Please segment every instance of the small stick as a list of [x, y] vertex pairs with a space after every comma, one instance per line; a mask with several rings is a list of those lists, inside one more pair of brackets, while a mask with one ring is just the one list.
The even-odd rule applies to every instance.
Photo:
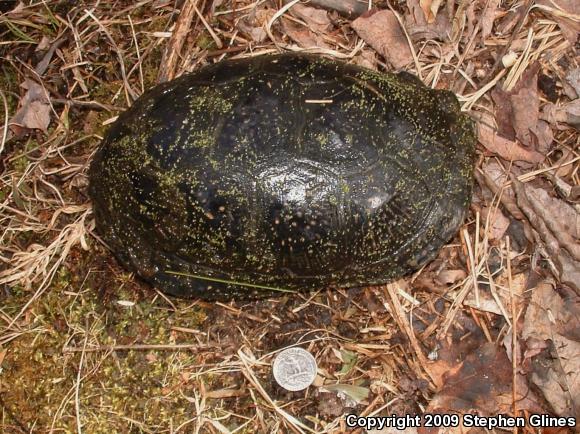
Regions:
[[[516, 349], [517, 333], [517, 324], [516, 311], [513, 292], [510, 251], [510, 237], [506, 235], [507, 262], [508, 282], [510, 297], [512, 324], [512, 372], [513, 380], [512, 389], [513, 413], [515, 418], [517, 415], [517, 386], [516, 382], [517, 376], [517, 353]], [[513, 432], [517, 434], [517, 429]]]
[[81, 350], [81, 356], [79, 364], [75, 386], [75, 409], [77, 429], [78, 434], [82, 434], [82, 427], [80, 413], [80, 386], [82, 378], [81, 376], [82, 370], [83, 365], [86, 352], [86, 346], [88, 342], [88, 334], [86, 334], [83, 346]]
[[186, 0], [183, 5], [171, 36], [164, 53], [159, 69], [159, 73], [157, 79], [158, 83], [166, 82], [174, 78], [178, 60], [179, 60], [181, 50], [191, 26], [198, 0]]
[[522, 220], [524, 216], [520, 209], [512, 198], [505, 194], [502, 194], [502, 187], [498, 186], [493, 179], [490, 178], [486, 173], [476, 169], [474, 172], [475, 177], [479, 184], [488, 188], [494, 195], [499, 196], [500, 200], [502, 204], [511, 215], [518, 220]]
[[135, 344], [131, 345], [105, 345], [101, 346], [84, 348], [80, 347], [63, 347], [63, 353], [86, 352], [120, 351], [140, 350], [141, 351], [153, 350], [168, 351], [174, 351], [186, 349], [208, 349], [222, 346], [219, 344], [206, 345], [194, 344]]
[[507, 44], [503, 48], [497, 57], [491, 71], [487, 76], [491, 79], [495, 74], [499, 68], [502, 63], [502, 59], [510, 48], [516, 36], [520, 31], [523, 27], [526, 20], [526, 18], [535, 2], [535, 0], [528, 0], [525, 8], [519, 19], [518, 25], [512, 32]]
[[407, 320], [403, 313], [403, 309], [397, 296], [396, 285], [392, 284], [387, 284], [386, 287], [391, 303], [392, 308], [392, 315], [399, 326], [407, 335], [419, 361], [423, 369], [427, 374], [432, 381], [431, 373], [427, 370], [428, 362], [420, 347], [416, 337]]
[[64, 105], [69, 104], [73, 106], [84, 107], [90, 109], [101, 110], [110, 111], [108, 112], [118, 111], [122, 110], [122, 108], [109, 105], [105, 104], [95, 101], [83, 101], [71, 99], [58, 98], [54, 98], [50, 101], [55, 105]]
[[222, 49], [223, 48], [223, 44], [222, 42], [213, 30], [207, 21], [206, 21], [201, 13], [198, 8], [194, 5], [194, 9], [196, 13], [200, 19], [206, 29], [210, 34], [216, 45], [218, 49]]

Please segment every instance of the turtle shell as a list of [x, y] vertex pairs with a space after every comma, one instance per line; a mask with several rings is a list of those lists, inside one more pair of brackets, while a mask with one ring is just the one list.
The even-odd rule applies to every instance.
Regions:
[[449, 91], [429, 89], [411, 74], [380, 73], [321, 57], [286, 54], [220, 62], [156, 87], [139, 98], [110, 128], [91, 165], [89, 192], [93, 201], [97, 228], [120, 261], [143, 278], [172, 295], [201, 297], [208, 300], [245, 299], [311, 288], [377, 285], [417, 269], [435, 256], [462, 223], [471, 196], [475, 138], [471, 120], [460, 112], [456, 97]]

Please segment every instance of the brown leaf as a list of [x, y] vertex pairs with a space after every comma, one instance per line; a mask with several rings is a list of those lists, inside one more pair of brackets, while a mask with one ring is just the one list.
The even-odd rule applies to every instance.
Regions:
[[366, 50], [361, 50], [359, 54], [352, 59], [353, 63], [364, 67], [370, 69], [375, 70], [377, 69], [377, 65], [376, 52], [373, 50], [370, 49]]
[[538, 207], [546, 210], [550, 220], [558, 222], [558, 230], [565, 232], [575, 239], [580, 239], [580, 216], [574, 208], [562, 200], [556, 197], [550, 196], [546, 190], [539, 188], [535, 188], [530, 185], [525, 185], [526, 192], [530, 200], [535, 201]]
[[441, 3], [441, 0], [420, 0], [420, 5], [422, 9], [426, 19], [427, 23], [431, 24], [431, 23], [435, 22], [436, 17], [439, 7]]
[[[509, 181], [507, 172], [505, 168], [495, 159], [488, 159], [490, 160], [484, 163], [482, 169], [498, 187], [502, 187]], [[513, 197], [513, 192], [508, 189], [504, 190], [504, 194], [507, 194]]]
[[[512, 405], [512, 386], [513, 380], [512, 365], [503, 349], [492, 343], [486, 343], [469, 354], [458, 370], [447, 377], [445, 383], [429, 404], [426, 413], [469, 413], [476, 412], [481, 415], [495, 415], [502, 413], [510, 412]], [[516, 375], [518, 409], [534, 412], [541, 411], [533, 392], [527, 386], [524, 377], [520, 374]], [[419, 433], [429, 432], [424, 428], [419, 428]]]
[[[480, 286], [478, 289], [478, 300], [474, 290], [465, 299], [464, 304], [479, 310], [494, 313], [494, 314], [511, 318], [511, 313], [510, 308], [512, 299], [509, 291], [502, 288], [508, 288], [507, 274], [505, 273], [494, 280], [495, 296], [491, 291], [490, 286]], [[523, 301], [522, 295], [526, 286], [526, 278], [524, 274], [518, 274], [513, 276], [511, 290], [514, 295], [514, 300], [516, 307], [516, 312]]]
[[[436, 361], [429, 363], [427, 367], [431, 377], [434, 381], [435, 385], [440, 389], [448, 382], [449, 378], [453, 376], [460, 370], [465, 359], [472, 351], [485, 343], [485, 337], [483, 333], [477, 332], [471, 334], [469, 340], [463, 339], [456, 335], [452, 332], [449, 337], [438, 342], [438, 349]], [[471, 320], [461, 313], [459, 313], [456, 319], [455, 325], [462, 330], [466, 327], [469, 329]]]
[[327, 32], [332, 26], [329, 16], [327, 11], [307, 6], [297, 3], [290, 9], [290, 13], [294, 16], [304, 21], [311, 30], [318, 32]]
[[496, 17], [497, 11], [498, 5], [499, 7], [500, 0], [490, 0], [487, 5], [487, 7], [482, 15], [481, 20], [481, 37], [485, 40], [491, 33], [493, 26], [494, 21]]
[[266, 24], [271, 19], [275, 12], [273, 10], [265, 8], [258, 8], [260, 9], [253, 10], [246, 16], [239, 20], [237, 25], [240, 30], [251, 38], [255, 42], [260, 43], [267, 39], [267, 33], [265, 29]]
[[509, 219], [507, 218], [499, 208], [494, 208], [484, 207], [482, 210], [482, 218], [486, 220], [489, 216], [489, 224], [488, 235], [491, 240], [497, 240], [502, 238], [506, 231], [510, 223]]
[[563, 108], [566, 114], [566, 118], [565, 122], [573, 126], [577, 129], [580, 129], [580, 98], [566, 104]]
[[575, 93], [577, 98], [580, 98], [580, 67], [579, 67], [572, 69], [567, 73], [566, 78], [566, 84], [567, 84], [572, 87], [572, 88]]
[[548, 126], [539, 124], [540, 108], [540, 102], [538, 90], [538, 78], [539, 64], [535, 62], [522, 76], [518, 82], [516, 87], [509, 93], [509, 99], [512, 109], [512, 116], [513, 126], [517, 138], [526, 146], [540, 151], [544, 153], [548, 151], [553, 138], [551, 131]]
[[566, 123], [578, 129], [580, 128], [580, 99], [576, 99], [562, 105], [558, 105], [551, 103], [545, 104], [540, 115], [541, 119], [554, 125], [560, 128], [559, 123]]
[[423, 39], [428, 39], [449, 40], [449, 35], [451, 31], [451, 25], [449, 21], [447, 13], [438, 13], [433, 23], [428, 23], [420, 3], [419, 0], [407, 0], [407, 3], [410, 13], [405, 16], [405, 23], [411, 38], [415, 41]]
[[538, 163], [544, 160], [545, 157], [541, 154], [533, 150], [525, 149], [514, 141], [509, 140], [500, 136], [490, 127], [479, 122], [478, 127], [478, 140], [485, 148], [508, 161], [525, 161], [531, 163]]
[[26, 79], [22, 87], [28, 90], [20, 102], [20, 107], [10, 121], [11, 128], [15, 133], [19, 133], [18, 128], [31, 129], [39, 129], [46, 132], [50, 121], [50, 115], [51, 109], [47, 95], [43, 87], [32, 80]]
[[576, 44], [580, 30], [580, 23], [568, 15], [580, 15], [580, 2], [577, 0], [537, 0], [535, 5], [542, 6], [542, 10], [543, 10], [550, 14], [553, 19], [557, 22], [564, 36], [572, 45]]
[[544, 208], [532, 198], [528, 197], [527, 190], [530, 186], [525, 186], [514, 177], [512, 177], [512, 186], [516, 193], [517, 199], [517, 204], [525, 215], [531, 226], [536, 230], [544, 244], [548, 258], [556, 267], [555, 271], [562, 282], [567, 284], [574, 289], [580, 294], [580, 262], [578, 258], [580, 247], [578, 243], [573, 240], [570, 234], [565, 232], [559, 222], [554, 220]]
[[466, 272], [461, 269], [456, 269], [454, 270], [444, 270], [439, 273], [435, 279], [438, 282], [443, 285], [448, 285], [464, 279], [466, 276]]
[[515, 140], [516, 136], [512, 120], [513, 116], [513, 109], [509, 98], [509, 94], [500, 87], [496, 86], [491, 93], [492, 98], [495, 104], [495, 117], [498, 127], [498, 134], [507, 139], [511, 140]]
[[388, 10], [383, 10], [368, 16], [361, 16], [351, 23], [352, 27], [361, 38], [392, 64], [395, 69], [400, 69], [407, 65], [413, 61], [413, 57], [406, 38], [394, 13]]
[[282, 26], [286, 34], [295, 42], [300, 46], [304, 48], [311, 48], [315, 47], [324, 48], [331, 48], [324, 40], [322, 36], [305, 27], [290, 20], [283, 18], [282, 21]]
[[[544, 282], [536, 287], [532, 294], [532, 298], [525, 314], [522, 332], [522, 338], [527, 340], [533, 350], [525, 354], [530, 360], [528, 364], [531, 371], [531, 379], [539, 388], [556, 413], [561, 416], [580, 416], [580, 343], [577, 335], [571, 334], [567, 330], [580, 330], [580, 317], [578, 310], [580, 300], [578, 296], [563, 298], [554, 289], [550, 283]], [[545, 346], [538, 346], [541, 341], [545, 341]]]
[[[353, 19], [365, 13], [368, 9], [368, 4], [364, 3], [359, 0], [343, 0], [339, 1], [333, 0], [310, 0], [309, 4], [331, 11], [336, 11], [341, 15]], [[285, 3], [288, 3], [292, 0], [284, 0]]]

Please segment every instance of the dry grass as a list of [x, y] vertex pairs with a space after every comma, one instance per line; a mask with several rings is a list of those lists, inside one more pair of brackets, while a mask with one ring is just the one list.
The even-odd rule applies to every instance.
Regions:
[[[519, 280], [540, 259], [552, 266], [540, 243], [522, 253], [510, 248], [509, 238], [490, 240], [493, 220], [481, 217], [476, 205], [456, 240], [444, 249], [437, 261], [410, 278], [379, 288], [326, 291], [243, 304], [217, 304], [168, 299], [120, 269], [98, 240], [86, 191], [88, 164], [108, 123], [158, 79], [166, 80], [223, 58], [252, 56], [280, 50], [308, 51], [381, 68], [389, 67], [347, 27], [350, 20], [336, 16], [335, 32], [323, 35], [332, 48], [303, 49], [282, 32], [280, 22], [297, 1], [280, 6], [273, 2], [187, 0], [180, 16], [171, 1], [146, 0], [136, 3], [105, 1], [76, 4], [64, 1], [31, 2], [14, 13], [0, 15], [0, 85], [4, 127], [0, 136], [0, 301], [0, 432], [75, 432], [228, 433], [260, 432], [329, 433], [345, 431], [344, 414], [415, 413], [425, 409], [437, 387], [428, 361], [452, 331], [468, 338], [480, 332], [488, 341], [502, 342], [508, 333], [517, 342], [517, 322], [528, 287]], [[490, 91], [499, 82], [509, 91], [533, 62], [540, 61], [546, 73], [561, 78], [563, 60], [569, 61], [573, 49], [543, 5], [524, 8], [519, 1], [499, 10], [504, 17], [512, 10], [525, 10], [507, 32], [496, 31], [480, 42], [482, 9], [470, 23], [461, 7], [456, 9], [450, 44], [430, 39], [412, 43], [412, 35], [406, 34], [415, 61], [409, 67], [429, 86], [455, 89], [464, 110], [483, 122], [493, 122]], [[274, 384], [269, 365], [278, 351], [297, 344], [313, 352], [320, 366], [317, 386], [334, 384], [362, 386], [369, 394], [358, 402], [318, 386], [301, 393], [287, 393]], [[493, 159], [522, 182], [532, 182], [571, 166], [561, 181], [569, 187], [579, 187], [577, 135], [564, 129], [555, 135], [556, 144], [543, 164], [516, 171], [504, 161], [482, 153], [478, 166]], [[32, 131], [20, 137], [10, 137], [8, 126], [23, 93], [19, 86], [28, 77], [38, 82], [49, 95], [51, 124], [46, 132]], [[518, 206], [507, 192], [511, 181], [499, 184], [480, 171], [477, 179], [491, 191], [491, 210], [503, 207], [517, 217]], [[435, 285], [433, 279], [441, 269], [465, 272], [460, 279]], [[481, 308], [485, 286], [501, 310], [496, 316]], [[518, 57], [508, 68], [493, 60], [490, 50]], [[240, 22], [265, 32], [261, 43], [240, 29]], [[400, 21], [403, 2], [393, 2]], [[565, 162], [558, 160], [562, 153], [571, 156]]]

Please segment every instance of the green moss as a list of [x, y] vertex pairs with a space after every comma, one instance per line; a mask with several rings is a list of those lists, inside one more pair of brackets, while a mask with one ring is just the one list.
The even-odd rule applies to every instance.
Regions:
[[[184, 309], [189, 302], [176, 300], [178, 311], [174, 312], [151, 303], [151, 296], [141, 300], [127, 283], [132, 281], [126, 275], [112, 276], [101, 283], [115, 288], [114, 299], [104, 303], [98, 292], [87, 288], [92, 276], [81, 276], [80, 269], [62, 268], [46, 293], [30, 307], [31, 332], [11, 342], [4, 360], [0, 377], [0, 392], [5, 403], [24, 425], [46, 431], [55, 419], [55, 428], [67, 432], [75, 430], [76, 419], [62, 416], [75, 414], [74, 400], [69, 393], [76, 385], [80, 353], [62, 353], [65, 346], [81, 348], [86, 346], [142, 343], [171, 345], [174, 341], [170, 328], [173, 324], [189, 328], [199, 328], [206, 320], [205, 312], [199, 308]], [[129, 432], [130, 419], [141, 422], [145, 426], [159, 426], [167, 429], [171, 419], [175, 427], [191, 418], [191, 404], [176, 391], [183, 386], [182, 370], [200, 363], [196, 354], [188, 351], [119, 351], [113, 354], [103, 351], [85, 353], [82, 369], [82, 375], [90, 374], [81, 381], [79, 392], [81, 418], [85, 432]], [[4, 311], [9, 313], [20, 308], [31, 293], [13, 287], [11, 296], [2, 301]], [[130, 307], [119, 305], [116, 300], [134, 301], [134, 305]], [[94, 257], [82, 261], [90, 265]], [[80, 288], [79, 280], [85, 284]], [[177, 343], [184, 338], [180, 335]]]
[[198, 38], [196, 42], [196, 45], [200, 48], [204, 50], [207, 50], [215, 48], [215, 42], [211, 36], [205, 32], [202, 32]]

